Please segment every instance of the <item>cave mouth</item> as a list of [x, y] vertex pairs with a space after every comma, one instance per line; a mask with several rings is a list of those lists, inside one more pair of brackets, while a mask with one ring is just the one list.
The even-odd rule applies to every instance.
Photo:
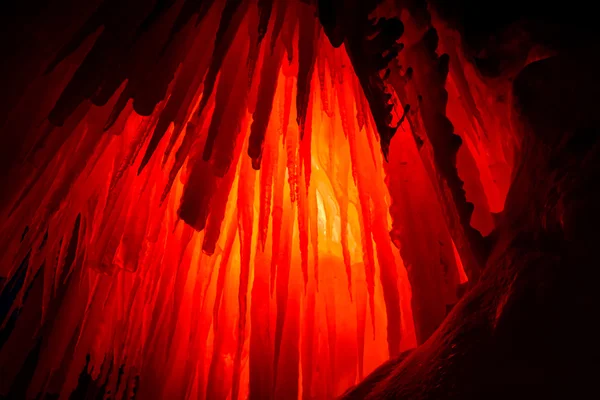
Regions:
[[596, 57], [586, 46], [593, 41], [586, 24], [560, 34], [566, 22], [541, 8], [504, 8], [484, 25], [480, 14], [494, 14], [464, 0], [453, 7], [433, 1], [245, 0], [131, 0], [129, 7], [112, 0], [80, 4], [59, 0], [35, 3], [31, 13], [14, 4], [1, 21], [21, 40], [1, 42], [8, 61], [1, 79], [7, 89], [1, 105], [0, 216], [0, 398], [228, 398], [377, 399], [530, 398], [571, 394], [588, 386], [576, 383], [588, 376], [581, 348], [596, 332], [584, 318], [595, 305], [585, 267], [593, 264], [591, 238], [598, 216], [593, 206], [600, 197], [593, 183], [598, 174]]

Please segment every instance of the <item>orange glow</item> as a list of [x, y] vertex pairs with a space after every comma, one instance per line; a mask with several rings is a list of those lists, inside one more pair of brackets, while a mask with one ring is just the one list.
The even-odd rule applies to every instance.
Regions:
[[[119, 95], [118, 91], [106, 107], [92, 108], [48, 163], [2, 226], [0, 277], [13, 277], [24, 258], [29, 257], [24, 286], [43, 284], [43, 298], [19, 297], [15, 307], [31, 302], [42, 302], [42, 314], [30, 316], [40, 322], [53, 317], [28, 394], [54, 391], [66, 398], [76, 387], [82, 369], [118, 396], [131, 392], [140, 380], [138, 398], [194, 399], [279, 398], [334, 398], [389, 358], [424, 342], [456, 301], [456, 286], [467, 279], [431, 182], [426, 146], [418, 150], [408, 121], [403, 122], [391, 144], [389, 164], [382, 159], [374, 121], [344, 48], [334, 49], [322, 34], [319, 38], [303, 138], [296, 120], [297, 45], [288, 63], [284, 36], [271, 51], [265, 43], [260, 50], [251, 82], [243, 65], [251, 52], [245, 20], [225, 58], [216, 83], [229, 79], [236, 89], [222, 98], [218, 86], [213, 96], [202, 97], [202, 84], [175, 124], [171, 124], [145, 168], [139, 168], [166, 100], [148, 118], [137, 115], [129, 104], [106, 133], [100, 131]], [[472, 225], [487, 233], [494, 227], [491, 213], [502, 210], [510, 170], [497, 173], [506, 181], [498, 185], [493, 163], [511, 164], [484, 153], [498, 144], [478, 141], [459, 97], [460, 89], [450, 89], [449, 113], [467, 139], [459, 158], [459, 173], [465, 178], [467, 195], [477, 206]], [[275, 56], [283, 60], [277, 70], [276, 89], [258, 169], [247, 153], [257, 104], [263, 101], [258, 78]], [[18, 340], [19, 325], [0, 352], [0, 365], [23, 362], [33, 344]], [[66, 287], [60, 309], [50, 307], [60, 287]], [[206, 143], [213, 139], [211, 158], [202, 161]], [[208, 20], [199, 29], [216, 30], [216, 24]], [[75, 243], [74, 260], [67, 261], [70, 243]], [[211, 129], [219, 130], [219, 137], [210, 139]], [[201, 224], [183, 222], [182, 215]]]

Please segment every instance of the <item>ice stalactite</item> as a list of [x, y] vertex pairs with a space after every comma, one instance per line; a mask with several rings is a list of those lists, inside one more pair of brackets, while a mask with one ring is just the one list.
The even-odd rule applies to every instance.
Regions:
[[209, 69], [205, 78], [201, 102], [199, 108], [199, 113], [201, 113], [206, 105], [207, 105], [213, 91], [215, 83], [225, 57], [246, 15], [247, 2], [240, 0], [226, 0], [215, 38], [215, 42]]
[[275, 95], [277, 84], [278, 71], [279, 71], [283, 54], [283, 46], [278, 44], [272, 54], [268, 54], [263, 61], [263, 67], [261, 71], [260, 82], [258, 89], [257, 102], [256, 108], [253, 115], [251, 131], [248, 148], [248, 154], [252, 159], [254, 168], [259, 169], [261, 164], [264, 141], [273, 105], [273, 99]]
[[254, 198], [255, 180], [256, 172], [252, 169], [248, 158], [246, 156], [241, 164], [240, 169], [238, 185], [238, 201], [237, 205], [239, 214], [240, 254], [240, 277], [238, 301], [239, 305], [237, 337], [237, 345], [235, 353], [233, 366], [232, 399], [238, 399], [240, 388], [240, 378], [241, 358], [245, 343], [246, 331], [246, 323], [248, 304], [248, 292], [252, 245], [253, 241], [254, 215]]
[[304, 138], [310, 93], [310, 89], [317, 53], [316, 49], [319, 25], [314, 17], [314, 9], [308, 4], [299, 3], [298, 54], [298, 76], [296, 101], [297, 121], [300, 131], [300, 138]]
[[[54, 55], [46, 60], [48, 67], [17, 106], [14, 115], [31, 115], [32, 121], [7, 121], [3, 126], [23, 133], [6, 138], [1, 151], [11, 165], [1, 180], [6, 197], [0, 201], [0, 294], [11, 297], [11, 307], [0, 309], [3, 326], [0, 337], [0, 396], [34, 398], [45, 393], [66, 397], [93, 389], [112, 397], [216, 399], [335, 398], [386, 360], [427, 340], [457, 300], [457, 289], [464, 280], [463, 263], [472, 279], [473, 263], [465, 258], [466, 232], [493, 228], [493, 214], [502, 209], [512, 158], [494, 129], [501, 125], [477, 89], [478, 82], [463, 59], [452, 60], [441, 73], [435, 66], [445, 59], [425, 36], [394, 16], [376, 21], [367, 19], [373, 8], [359, 8], [367, 14], [336, 12], [343, 2], [290, 0], [155, 1], [132, 0], [136, 13], [109, 0], [80, 21], [82, 27], [67, 44], [53, 42]], [[444, 141], [453, 138], [448, 119], [466, 144], [457, 154], [443, 154]], [[439, 47], [460, 54], [459, 43], [443, 39]], [[470, 221], [467, 199], [475, 204], [476, 216]], [[405, 25], [409, 43], [400, 53]]]

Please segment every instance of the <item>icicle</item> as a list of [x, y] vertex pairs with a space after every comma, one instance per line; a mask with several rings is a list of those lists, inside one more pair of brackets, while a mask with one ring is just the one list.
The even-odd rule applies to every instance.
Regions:
[[[444, 293], [456, 292], [457, 280], [456, 266], [451, 255], [444, 256], [448, 271], [443, 272], [439, 254], [432, 250], [439, 247], [441, 243], [447, 242], [448, 251], [451, 250], [451, 240], [447, 231], [441, 211], [435, 199], [435, 192], [428, 181], [426, 171], [422, 164], [414, 142], [408, 131], [399, 133], [390, 148], [391, 161], [386, 167], [386, 182], [390, 191], [391, 202], [390, 211], [392, 218], [392, 229], [390, 233], [393, 242], [400, 250], [404, 262], [407, 267], [408, 275], [413, 291], [412, 300], [416, 334], [418, 343], [423, 343], [439, 325], [445, 316], [447, 304], [452, 304], [451, 298], [446, 303]], [[450, 287], [444, 290], [446, 284]]]
[[[324, 285], [323, 295], [325, 303], [325, 311], [327, 334], [328, 365], [329, 369], [328, 373], [327, 392], [328, 398], [333, 398], [333, 388], [335, 384], [336, 372], [336, 358], [337, 336], [337, 324], [335, 287], [332, 285]], [[325, 259], [326, 264], [330, 267], [323, 271], [326, 283], [335, 281], [334, 276], [334, 267], [338, 260], [332, 259]]]
[[308, 190], [309, 194], [308, 200], [310, 232], [310, 236], [313, 253], [313, 263], [315, 282], [315, 288], [318, 292], [320, 279], [319, 270], [319, 232], [318, 221], [317, 198], [316, 185], [314, 184], [309, 186]]
[[281, 32], [281, 41], [285, 49], [287, 56], [288, 64], [291, 64], [293, 59], [294, 53], [294, 40], [296, 27], [298, 18], [297, 9], [298, 5], [299, 5], [297, 0], [290, 0], [287, 8], [286, 23]]
[[258, 5], [259, 11], [258, 38], [258, 44], [260, 45], [267, 32], [268, 27], [273, 7], [274, 0], [258, 0], [257, 7]]
[[306, 191], [310, 185], [310, 181], [312, 168], [312, 134], [313, 130], [312, 126], [313, 118], [312, 114], [313, 110], [313, 106], [312, 99], [309, 98], [307, 114], [304, 133], [304, 137], [301, 137], [300, 150], [300, 162], [303, 163], [303, 167], [305, 176]]
[[265, 253], [257, 248], [256, 251], [254, 267], [254, 278], [251, 296], [251, 325], [249, 359], [249, 373], [250, 377], [249, 388], [249, 400], [267, 400], [271, 398], [273, 383], [273, 347], [273, 343], [270, 326], [270, 321], [271, 311], [269, 289], [269, 261], [268, 257]]
[[279, 252], [273, 252], [274, 257], [278, 254], [279, 261], [277, 265], [276, 290], [276, 305], [277, 309], [276, 316], [276, 323], [274, 341], [274, 358], [273, 362], [274, 380], [275, 387], [277, 387], [280, 356], [281, 349], [284, 332], [284, 324], [287, 315], [291, 262], [292, 249], [291, 249], [296, 207], [285, 207], [283, 211], [281, 230], [281, 240]]
[[[245, 108], [244, 100], [247, 86], [239, 83], [243, 82], [243, 68], [239, 68], [245, 57], [245, 49], [247, 48], [245, 36], [242, 31], [236, 37], [231, 46], [231, 50], [224, 59], [223, 66], [220, 73], [220, 78], [217, 86], [215, 98], [215, 107], [212, 117], [203, 151], [203, 159], [206, 161], [210, 160], [212, 154], [215, 141], [223, 128], [224, 120], [231, 118], [231, 114], [237, 122], [238, 116], [241, 120], [242, 112]], [[224, 134], [229, 137], [233, 136], [234, 143], [236, 135], [229, 134], [226, 130]], [[230, 130], [237, 130], [237, 124], [233, 123]], [[236, 99], [242, 99], [242, 101], [236, 101]], [[240, 79], [236, 79], [239, 75]]]
[[246, 84], [250, 89], [253, 85], [254, 75], [261, 51], [262, 47], [262, 36], [260, 36], [260, 17], [261, 9], [257, 7], [257, 9], [251, 8], [248, 14], [248, 25], [246, 42], [249, 42], [249, 50], [246, 61], [247, 71], [247, 80]]
[[340, 208], [340, 219], [341, 239], [342, 251], [348, 284], [348, 288], [350, 295], [352, 292], [352, 276], [351, 261], [348, 243], [348, 208], [349, 204], [348, 195], [348, 183], [349, 163], [345, 162], [340, 163], [338, 171], [334, 176], [337, 183], [334, 184], [334, 188]]
[[[189, 263], [184, 263], [184, 258], [186, 250], [194, 235], [194, 229], [188, 225], [183, 225], [182, 228], [179, 253], [175, 266], [177, 271], [176, 273], [173, 291], [173, 310], [180, 310], [184, 294], [186, 282], [187, 282], [189, 271]], [[179, 316], [177, 312], [172, 313], [168, 322], [168, 325], [173, 329], [177, 326], [176, 322]], [[167, 348], [171, 347], [173, 339], [173, 335], [170, 335], [168, 342]]]
[[248, 3], [242, 0], [226, 0], [219, 24], [215, 40], [215, 45], [210, 65], [204, 81], [204, 87], [201, 101], [198, 110], [198, 114], [201, 115], [210, 98], [216, 82], [217, 75], [227, 54], [239, 28], [244, 18]]
[[[351, 260], [348, 245], [348, 207], [349, 203], [348, 194], [348, 176], [350, 168], [352, 168], [352, 175], [356, 183], [356, 175], [355, 171], [356, 165], [356, 161], [352, 153], [352, 146], [351, 149], [351, 164], [346, 157], [339, 161], [338, 170], [335, 175], [335, 179], [333, 185], [338, 201], [340, 208], [341, 240], [343, 256], [347, 276], [349, 293], [352, 294], [352, 277]], [[338, 108], [340, 115], [342, 128], [347, 138], [350, 130], [347, 118], [347, 111], [346, 94], [343, 88], [343, 84], [338, 83], [339, 98]], [[359, 195], [362, 195], [361, 189], [359, 186]]]
[[280, 241], [282, 230], [284, 206], [284, 193], [286, 169], [286, 158], [284, 155], [283, 157], [279, 157], [278, 168], [274, 177], [273, 198], [272, 221], [272, 243], [271, 272], [270, 276], [271, 286], [271, 293], [273, 295], [278, 263], [279, 263], [280, 245]]
[[140, 196], [140, 200], [136, 204], [136, 208], [135, 212], [130, 213], [123, 236], [121, 246], [123, 262], [123, 267], [129, 271], [134, 272], [138, 269], [141, 258], [142, 247], [148, 228], [151, 208], [148, 193], [150, 189], [146, 188]]
[[213, 315], [214, 330], [217, 332], [220, 319], [219, 318], [219, 310], [221, 306], [221, 300], [225, 286], [225, 282], [228, 272], [228, 265], [232, 249], [238, 229], [238, 224], [237, 222], [238, 216], [236, 211], [229, 222], [226, 239], [219, 268], [216, 292], [214, 304]]
[[184, 2], [177, 17], [172, 26], [167, 43], [168, 45], [175, 35], [180, 32], [191, 19], [194, 14], [198, 14], [195, 23], [196, 26], [202, 22], [212, 6], [215, 0], [199, 1], [188, 0]]
[[260, 171], [260, 198], [259, 221], [258, 235], [262, 250], [264, 252], [267, 239], [269, 221], [271, 210], [271, 202], [273, 191], [274, 176], [278, 166], [279, 146], [280, 148], [279, 139], [280, 136], [276, 129], [270, 128], [267, 133], [266, 145], [264, 153], [263, 166]]
[[247, 300], [251, 259], [252, 237], [252, 230], [254, 223], [254, 188], [256, 172], [251, 167], [251, 163], [248, 157], [244, 157], [240, 168], [239, 179], [238, 198], [237, 207], [238, 205], [239, 225], [238, 230], [240, 237], [240, 279], [238, 300], [239, 302], [239, 311], [237, 335], [237, 346], [234, 358], [232, 384], [232, 400], [237, 400], [239, 393], [239, 386], [241, 362], [242, 353], [244, 346], [246, 334], [246, 321], [248, 298]]
[[288, 180], [290, 192], [290, 198], [291, 202], [295, 202], [296, 200], [298, 189], [298, 178], [300, 173], [299, 169], [300, 169], [298, 144], [298, 132], [296, 127], [294, 127], [285, 143], [287, 158], [287, 162]]
[[301, 352], [302, 382], [302, 400], [309, 400], [313, 398], [312, 392], [313, 376], [313, 372], [315, 368], [315, 339], [317, 335], [315, 327], [315, 310], [316, 296], [314, 283], [317, 279], [316, 275], [309, 284], [304, 299], [305, 306], [303, 312], [302, 346]]
[[[199, 153], [190, 159], [191, 169], [189, 178], [185, 185], [178, 212], [179, 217], [199, 231], [204, 230], [209, 211], [211, 199], [215, 192], [217, 181], [217, 177], [213, 174], [209, 163], [203, 160]], [[194, 132], [194, 127], [188, 125], [188, 131]], [[170, 183], [173, 176], [173, 172], [169, 177]], [[199, 143], [200, 149], [203, 144]], [[203, 142], [204, 137], [200, 140]]]
[[[289, 127], [290, 120], [293, 90], [294, 88], [294, 80], [292, 76], [286, 76], [285, 81], [285, 91], [283, 107], [283, 112], [281, 115], [282, 136], [284, 143], [285, 143]], [[285, 68], [282, 69], [285, 71]]]
[[[362, 88], [360, 87], [360, 83], [357, 78], [351, 76], [352, 85], [352, 89], [356, 103], [356, 120], [360, 131], [362, 131], [365, 126], [367, 122], [366, 119], [367, 119], [366, 112], [368, 112], [368, 105], [362, 91]], [[369, 142], [370, 146], [371, 144], [370, 140]]]
[[[186, 370], [189, 377], [197, 373], [199, 383], [194, 379], [189, 379], [186, 392], [190, 398], [189, 392], [191, 391], [195, 383], [199, 386], [200, 394], [195, 397], [204, 398], [204, 383], [206, 378], [204, 372], [204, 352], [206, 348], [206, 343], [211, 325], [213, 313], [209, 311], [213, 308], [212, 299], [207, 296], [208, 289], [212, 286], [214, 268], [217, 256], [211, 258], [210, 263], [198, 271], [198, 275], [204, 271], [208, 276], [203, 275], [197, 277], [194, 289], [192, 309], [192, 321], [197, 321], [192, 326], [192, 330], [190, 333], [190, 343], [192, 344], [190, 354], [187, 358], [187, 366]], [[201, 261], [206, 258], [201, 257]]]
[[[364, 134], [358, 138], [353, 124], [349, 124], [349, 141], [354, 165], [357, 172], [357, 183], [365, 228], [365, 234], [372, 234], [377, 248], [377, 252], [380, 269], [381, 280], [388, 319], [387, 336], [390, 355], [399, 354], [401, 334], [400, 319], [400, 302], [397, 284], [397, 275], [394, 257], [389, 242], [387, 223], [387, 206], [384, 200], [385, 195], [380, 184], [367, 178], [376, 173], [371, 155], [358, 154], [358, 148], [365, 148], [367, 139]], [[367, 274], [367, 282], [370, 286], [370, 278]]]
[[[161, 113], [138, 171], [143, 170], [166, 133], [171, 123], [175, 124], [174, 131], [166, 148], [163, 160], [167, 159], [185, 125], [185, 120], [191, 110], [189, 110], [195, 96], [198, 91], [210, 62], [212, 47], [206, 48], [206, 38], [215, 34], [218, 26], [215, 18], [206, 18], [194, 40], [180, 70], [176, 76], [172, 91]], [[171, 37], [183, 27], [193, 12], [197, 12], [197, 9], [191, 10], [189, 6], [201, 6], [196, 2], [186, 0], [175, 22], [171, 32]], [[210, 4], [204, 3], [205, 7], [199, 14], [199, 18], [210, 9]], [[213, 7], [212, 13], [216, 17], [217, 7]], [[172, 39], [168, 38], [166, 46]]]
[[[248, 64], [248, 75], [252, 70], [252, 76], [248, 78], [249, 93], [248, 97], [247, 108], [248, 114], [249, 112], [252, 116], [256, 110], [261, 79], [260, 78], [260, 74], [255, 73], [254, 69], [259, 69], [257, 70], [262, 71], [264, 63], [267, 59], [267, 51], [259, 51], [256, 56], [257, 58], [254, 66]], [[249, 58], [252, 54], [252, 47], [249, 50]]]
[[228, 201], [237, 170], [237, 166], [243, 144], [243, 140], [239, 140], [235, 152], [233, 164], [227, 173], [224, 178], [220, 179], [217, 189], [211, 201], [210, 209], [210, 213], [208, 217], [202, 248], [205, 253], [209, 255], [214, 255], [216, 243], [220, 236], [221, 228], [225, 215]]
[[[347, 134], [350, 147], [350, 157], [354, 176], [358, 192], [361, 215], [362, 228], [361, 230], [364, 262], [366, 279], [369, 296], [369, 300], [373, 330], [375, 333], [375, 322], [374, 295], [375, 281], [375, 265], [372, 238], [372, 231], [371, 214], [368, 181], [362, 177], [362, 173], [358, 173], [354, 171], [361, 171], [360, 157], [356, 143], [355, 132], [352, 125], [350, 125], [346, 119], [345, 125], [343, 115], [347, 115], [347, 109], [351, 107], [343, 91], [339, 97], [339, 107], [342, 123], [345, 127]], [[347, 270], [351, 267], [349, 259], [346, 265]], [[349, 283], [352, 279], [349, 275]]]
[[[299, 395], [300, 355], [300, 305], [302, 297], [302, 292], [301, 273], [297, 263], [293, 263], [289, 267], [289, 284], [285, 283], [289, 288], [288, 296], [284, 304], [285, 310], [285, 323], [283, 327], [279, 359], [276, 358], [277, 368], [275, 394], [275, 398], [289, 398], [298, 399]], [[289, 259], [291, 255], [291, 246], [288, 245], [288, 254], [284, 255]], [[276, 353], [278, 349], [277, 336], [276, 330]], [[291, 217], [291, 225], [293, 228], [293, 214]], [[278, 303], [278, 315], [280, 305]]]
[[[368, 200], [365, 195], [360, 195], [360, 200], [362, 225], [362, 229], [361, 231], [362, 235], [361, 239], [363, 248], [363, 255], [366, 259], [364, 263], [367, 286], [367, 290], [369, 295], [369, 301], [371, 320], [374, 333], [375, 331], [374, 290], [375, 284], [374, 280], [375, 278], [375, 265], [373, 247], [371, 239], [372, 231], [371, 233], [370, 213], [367, 205]], [[359, 187], [359, 193], [361, 190]]]
[[[164, 202], [170, 193], [176, 178], [193, 148], [195, 147], [194, 145], [198, 146], [197, 141], [200, 140], [200, 145], [203, 145], [206, 139], [204, 125], [198, 127], [195, 122], [190, 121], [187, 125], [185, 134], [181, 144], [176, 153], [174, 162], [169, 173], [167, 183], [162, 192], [160, 199], [161, 204]], [[195, 171], [199, 174], [202, 167], [205, 164], [198, 154], [191, 160], [197, 164]]]
[[263, 148], [263, 144], [267, 128], [273, 105], [273, 99], [276, 92], [278, 73], [283, 53], [283, 46], [277, 45], [272, 55], [265, 55], [263, 67], [261, 72], [260, 83], [258, 90], [258, 98], [257, 107], [253, 114], [253, 119], [248, 147], [248, 155], [253, 159], [253, 169], [259, 169], [261, 163]]
[[371, 153], [372, 161], [373, 163], [377, 163], [378, 157], [379, 152], [376, 152], [376, 144], [377, 142], [376, 133], [373, 128], [373, 123], [369, 117], [365, 121], [365, 128], [364, 130], [367, 137], [369, 148]]
[[364, 274], [365, 269], [364, 266], [355, 264], [355, 271], [357, 271], [355, 278], [356, 283], [354, 288], [355, 292], [355, 296], [354, 296], [356, 307], [356, 328], [358, 367], [358, 379], [362, 381], [364, 374], [364, 360], [365, 356], [364, 352], [365, 344], [366, 315], [367, 303], [365, 275]]
[[308, 252], [309, 238], [308, 214], [307, 203], [308, 200], [307, 195], [307, 186], [300, 168], [298, 187], [298, 223], [299, 239], [301, 259], [301, 268], [304, 280], [304, 288], [306, 293], [309, 276], [308, 265], [308, 260], [309, 256]]
[[[235, 330], [235, 308], [232, 300], [236, 297], [224, 296], [220, 311], [218, 313], [218, 320], [213, 321], [214, 325], [218, 323], [219, 331], [215, 330], [212, 357], [207, 378], [206, 399], [213, 399], [226, 400], [231, 390], [231, 365], [230, 358], [235, 352], [236, 343], [234, 335], [230, 334]], [[233, 276], [228, 276], [226, 280], [227, 286], [225, 289], [227, 293], [234, 292], [238, 289], [236, 284], [237, 279]], [[230, 269], [227, 274], [230, 275], [234, 269]]]
[[277, 2], [276, 13], [272, 32], [271, 36], [270, 49], [271, 53], [273, 53], [275, 49], [279, 36], [284, 25], [286, 14], [289, 4], [292, 4], [294, 0], [286, 1], [278, 0]]
[[231, 100], [229, 104], [229, 108], [231, 112], [230, 116], [224, 121], [220, 128], [220, 132], [217, 138], [212, 158], [213, 164], [213, 170], [216, 175], [222, 177], [232, 171], [235, 171], [235, 166], [240, 156], [240, 152], [238, 146], [245, 145], [250, 123], [250, 117], [246, 114], [247, 96], [247, 88], [242, 84], [243, 75], [243, 71], [239, 71], [236, 83], [237, 87], [243, 89], [242, 93], [237, 93]]
[[[317, 67], [319, 83], [321, 99], [322, 111], [326, 113], [330, 118], [333, 117], [330, 108], [329, 98], [329, 94], [327, 88], [327, 77], [326, 73], [327, 61], [326, 57], [322, 53], [321, 56], [317, 58]], [[322, 45], [321, 52], [325, 51], [324, 50]]]
[[300, 133], [300, 138], [304, 138], [304, 132], [306, 128], [306, 118], [308, 110], [308, 104], [310, 100], [310, 90], [313, 72], [317, 54], [316, 46], [318, 34], [318, 27], [314, 12], [312, 5], [300, 2], [298, 6], [299, 22], [298, 47], [298, 78], [296, 99], [297, 121]]
[[391, 126], [393, 105], [390, 101], [391, 96], [388, 92], [384, 81], [388, 76], [381, 77], [380, 72], [386, 69], [389, 63], [396, 58], [401, 48], [397, 42], [404, 32], [404, 27], [401, 21], [397, 19], [380, 19], [375, 23], [368, 19], [369, 8], [375, 6], [364, 2], [362, 12], [357, 12], [358, 17], [354, 22], [367, 32], [371, 32], [371, 36], [361, 35], [352, 35], [347, 38], [345, 47], [368, 102], [380, 137], [380, 145], [383, 156], [387, 160], [390, 141], [397, 130], [397, 126]]
[[[116, 170], [111, 180], [111, 192], [114, 188], [133, 165], [139, 154], [148, 136], [153, 125], [151, 119], [142, 122], [134, 131], [135, 135], [129, 144], [127, 153]], [[127, 122], [124, 128], [124, 131], [130, 130], [128, 128], [136, 122], [136, 118], [127, 118]]]
[[378, 258], [380, 269], [380, 279], [382, 286], [388, 321], [387, 330], [387, 338], [389, 353], [391, 357], [400, 354], [400, 343], [402, 336], [401, 321], [400, 298], [398, 290], [398, 278], [395, 261], [390, 242], [387, 225], [387, 208], [382, 200], [384, 193], [380, 193], [375, 196], [373, 215], [373, 238], [376, 244]]
[[[53, 296], [57, 297], [58, 288], [63, 285], [69, 270], [71, 264], [73, 263], [75, 255], [81, 223], [81, 214], [77, 214], [72, 230], [69, 236], [64, 236], [62, 241], [55, 272], [54, 283], [54, 289]], [[69, 224], [65, 225], [69, 227]]]

